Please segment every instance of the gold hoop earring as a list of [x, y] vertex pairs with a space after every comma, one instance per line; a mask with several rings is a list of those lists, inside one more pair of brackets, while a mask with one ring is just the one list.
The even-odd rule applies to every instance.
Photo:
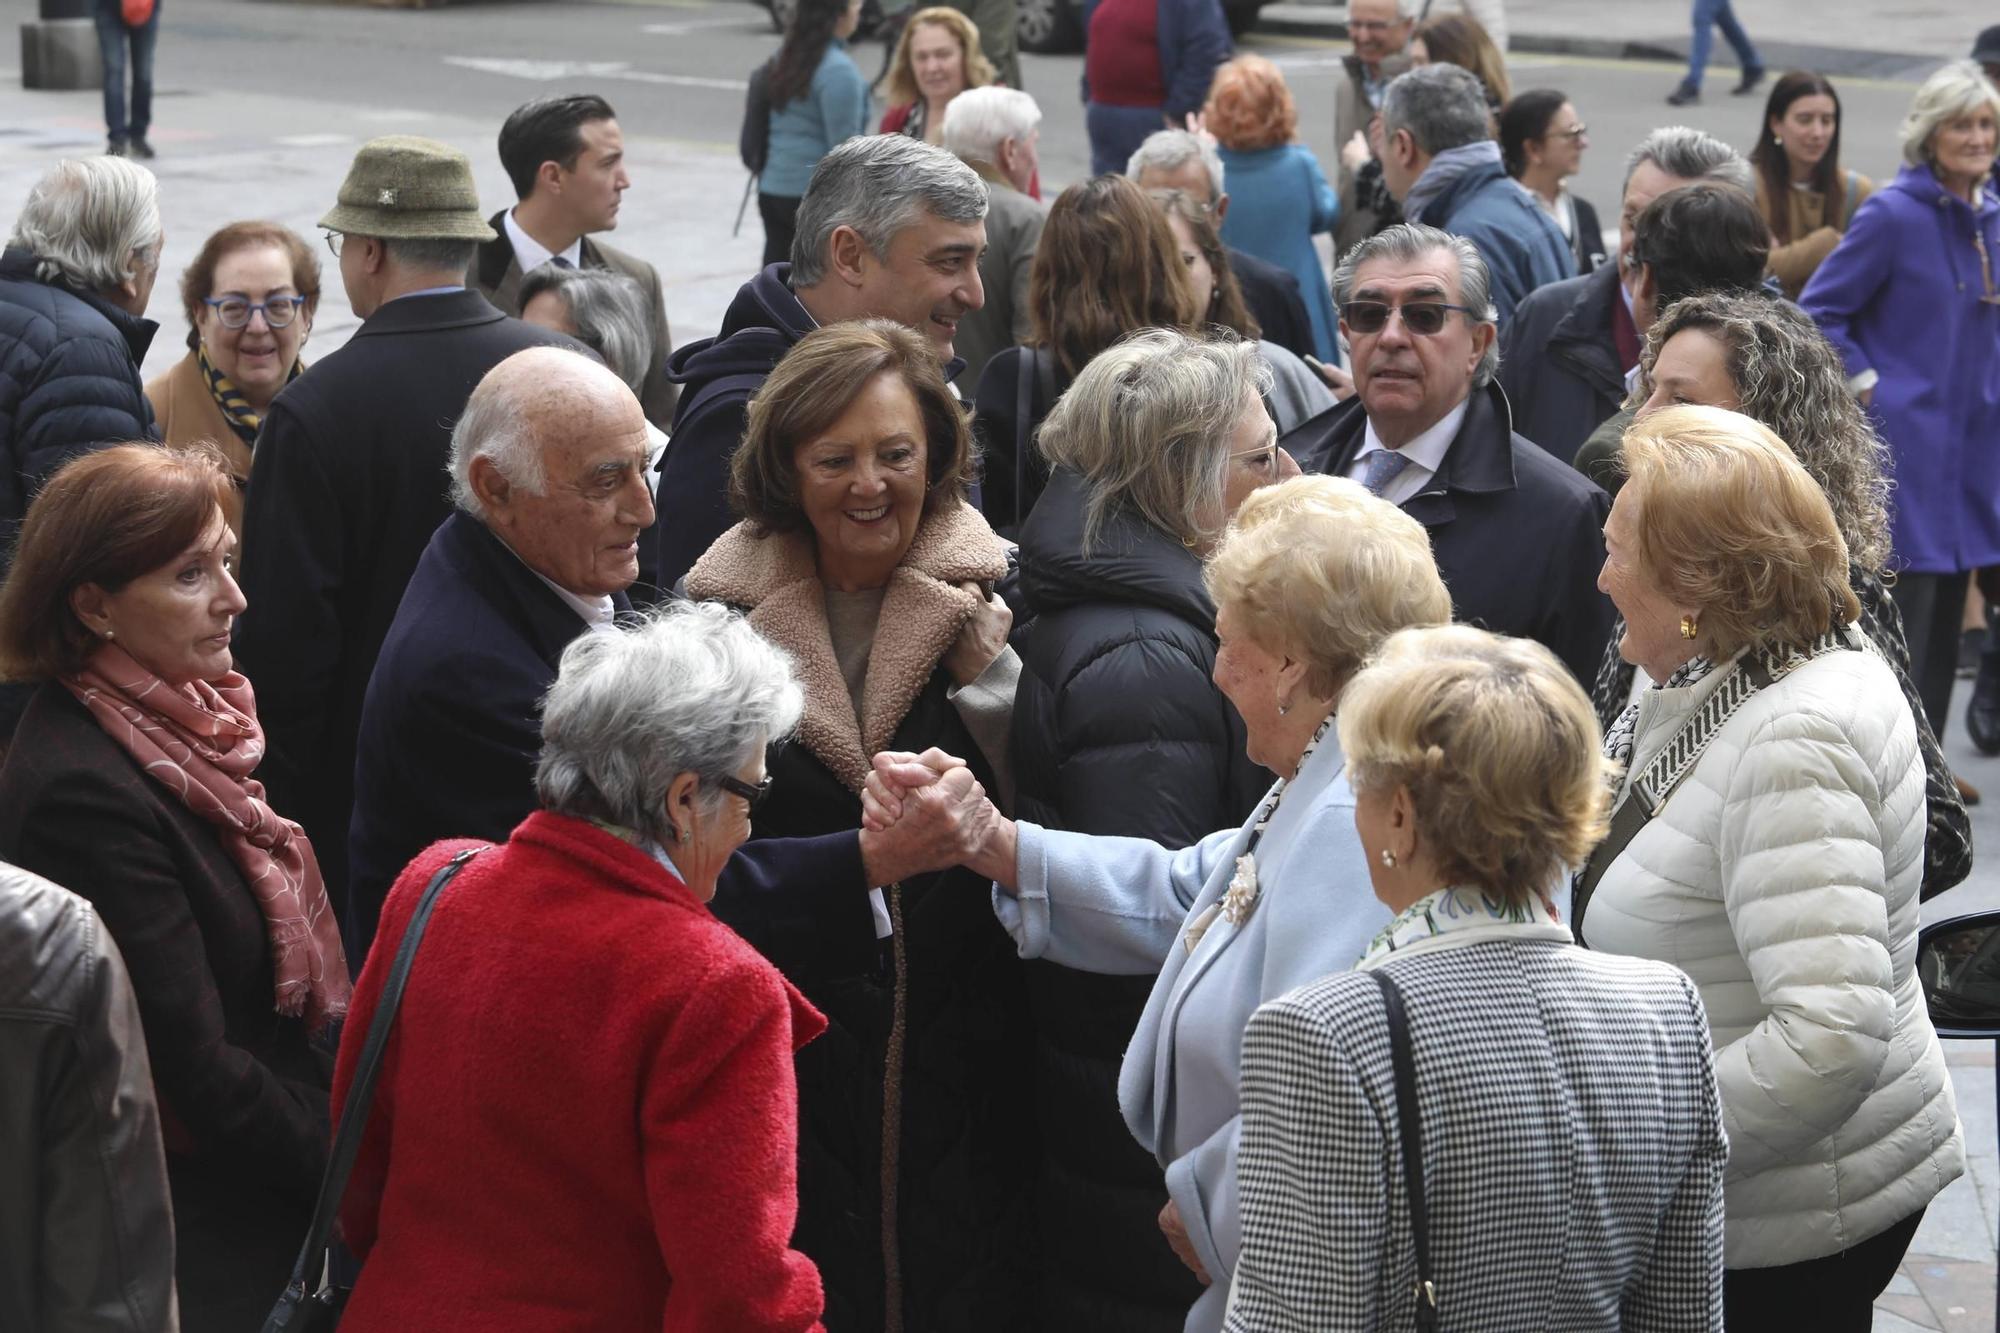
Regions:
[[1682, 639], [1690, 641], [1696, 639], [1698, 632], [1698, 623], [1695, 617], [1691, 615], [1684, 615], [1679, 621], [1679, 634]]
[[1385, 867], [1394, 868], [1397, 864], [1397, 858], [1391, 850], [1385, 847], [1381, 850], [1380, 855], [1381, 862]]

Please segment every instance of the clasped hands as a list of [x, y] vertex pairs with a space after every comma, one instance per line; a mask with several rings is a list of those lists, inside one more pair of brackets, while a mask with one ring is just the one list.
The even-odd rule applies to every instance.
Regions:
[[[1015, 831], [1013, 823], [996, 809], [964, 760], [933, 747], [921, 754], [887, 751], [876, 754], [863, 791], [863, 855], [868, 861], [871, 842], [907, 850], [897, 863], [909, 867], [893, 878], [963, 865], [1011, 890], [1015, 875]], [[871, 883], [888, 883], [870, 862]]]

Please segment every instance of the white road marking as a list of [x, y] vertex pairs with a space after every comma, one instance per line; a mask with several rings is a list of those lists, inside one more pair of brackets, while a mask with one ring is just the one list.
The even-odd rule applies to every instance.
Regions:
[[489, 73], [543, 82], [581, 78], [637, 82], [650, 84], [714, 89], [728, 91], [746, 91], [746, 80], [670, 74], [630, 68], [628, 62], [571, 61], [453, 56], [446, 56], [445, 63]]

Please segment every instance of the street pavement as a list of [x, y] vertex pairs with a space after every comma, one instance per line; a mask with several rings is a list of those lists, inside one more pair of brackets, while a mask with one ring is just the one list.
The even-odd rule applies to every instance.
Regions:
[[[488, 212], [513, 201], [493, 148], [499, 122], [520, 101], [555, 91], [598, 90], [619, 107], [633, 181], [613, 241], [660, 267], [676, 343], [713, 334], [736, 287], [756, 269], [762, 242], [754, 205], [737, 233], [732, 229], [746, 181], [734, 153], [746, 76], [776, 45], [763, 9], [749, 3], [511, 3], [412, 11], [226, 0], [175, 0], [162, 17], [153, 136], [168, 238], [151, 314], [163, 326], [145, 363], [148, 376], [165, 370], [183, 353], [186, 330], [174, 285], [204, 237], [228, 220], [270, 217], [313, 237], [357, 144], [380, 133], [420, 133], [457, 145], [471, 157]], [[1509, 5], [1518, 47], [1509, 64], [1515, 86], [1564, 88], [1590, 126], [1591, 147], [1573, 188], [1615, 225], [1625, 153], [1655, 125], [1690, 123], [1745, 148], [1756, 133], [1761, 99], [1732, 99], [1716, 77], [1703, 104], [1675, 111], [1660, 102], [1679, 74], [1671, 44], [1686, 12], [1679, 0], [1537, 0]], [[1898, 1280], [1879, 1306], [1878, 1330], [1987, 1330], [1994, 1326], [1994, 1262], [2000, 1203], [1993, 1048], [1987, 1043], [1947, 1043], [1972, 1170], [1933, 1204]], [[1918, 77], [1969, 45], [1975, 16], [1918, 1], [1745, 0], [1738, 9], [1753, 35], [1810, 32], [1825, 53], [1916, 53], [1874, 75], [1841, 76], [1845, 162], [1882, 181], [1899, 166], [1897, 127]], [[0, 201], [16, 201], [54, 160], [102, 149], [98, 94], [23, 92], [16, 69], [0, 68]], [[1320, 5], [1311, 25], [1290, 19], [1290, 5], [1241, 43], [1282, 65], [1299, 104], [1301, 138], [1331, 165], [1334, 77], [1345, 43], [1327, 36], [1340, 11]], [[1081, 58], [1023, 56], [1025, 85], [1043, 107], [1042, 160], [1046, 195], [1088, 175], [1088, 152], [1077, 95]], [[1926, 906], [1925, 921], [2000, 907], [2000, 762], [1974, 755], [1955, 716], [1945, 736], [1949, 757], [1992, 798], [1973, 812], [1977, 861], [1970, 881]], [[326, 290], [307, 360], [339, 347], [355, 327], [330, 256], [324, 256]], [[1664, 57], [1648, 61], [1522, 49], [1561, 33], [1654, 44]], [[871, 76], [883, 61], [880, 45], [861, 44], [855, 56]]]

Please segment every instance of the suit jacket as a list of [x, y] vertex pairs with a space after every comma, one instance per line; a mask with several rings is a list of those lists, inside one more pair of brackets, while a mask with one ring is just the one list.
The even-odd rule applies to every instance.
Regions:
[[1279, 345], [1298, 356], [1316, 355], [1311, 323], [1298, 278], [1286, 269], [1231, 247], [1228, 252], [1230, 266], [1237, 279], [1246, 304], [1259, 325], [1263, 339]]
[[507, 318], [474, 290], [391, 300], [367, 319], [349, 342], [289, 385], [270, 406], [255, 449], [244, 526], [246, 609], [233, 640], [237, 664], [256, 684], [269, 750], [260, 772], [274, 807], [302, 824], [312, 837], [332, 901], [343, 902], [356, 740], [367, 681], [410, 576], [433, 533], [449, 512], [446, 466], [451, 428], [481, 376], [514, 352], [535, 346], [579, 346], [563, 336]]
[[[1595, 676], [1612, 617], [1611, 603], [1595, 586], [1604, 558], [1602, 526], [1610, 504], [1602, 490], [1513, 431], [1507, 400], [1496, 384], [1473, 392], [1466, 417], [1437, 474], [1401, 508], [1428, 528], [1438, 569], [1452, 597], [1455, 619], [1502, 633], [1535, 639], [1554, 651], [1587, 688]], [[1364, 443], [1366, 407], [1358, 395], [1299, 427], [1281, 441], [1305, 471], [1344, 477]]]
[[[1379, 219], [1373, 210], [1362, 207], [1356, 188], [1356, 174], [1340, 157], [1340, 151], [1356, 133], [1365, 133], [1376, 112], [1365, 91], [1363, 66], [1358, 57], [1351, 55], [1342, 58], [1340, 80], [1335, 93], [1334, 157], [1340, 163], [1336, 180], [1339, 197], [1339, 216], [1335, 230], [1335, 258], [1378, 230]], [[1409, 68], [1408, 56], [1399, 54], [1381, 62], [1384, 79], [1392, 79]]]
[[0, 858], [68, 886], [90, 900], [124, 956], [139, 1009], [170, 1155], [185, 1159], [247, 1196], [270, 1191], [310, 1208], [326, 1160], [329, 1066], [308, 1044], [305, 1022], [277, 1014], [267, 923], [251, 890], [210, 824], [191, 813], [164, 785], [147, 776], [63, 685], [49, 681], [38, 687], [0, 770]]
[[1614, 311], [1621, 301], [1618, 265], [1608, 263], [1593, 271], [1536, 289], [1524, 298], [1502, 332], [1499, 377], [1522, 433], [1560, 460], [1571, 462], [1596, 428], [1618, 412], [1625, 395], [1625, 379], [1613, 330]]
[[[671, 424], [679, 388], [666, 377], [666, 366], [672, 347], [662, 281], [654, 266], [587, 235], [580, 242], [581, 267], [610, 270], [634, 280], [646, 297], [652, 362], [642, 382], [639, 396], [648, 421], [664, 430]], [[482, 295], [509, 316], [520, 317], [519, 290], [523, 277], [504, 223], [506, 209], [488, 219], [496, 239], [481, 244], [471, 273]]]
[[985, 221], [988, 246], [978, 263], [986, 298], [982, 309], [967, 312], [960, 320], [953, 350], [966, 362], [962, 383], [976, 385], [986, 363], [999, 351], [1025, 342], [1034, 333], [1027, 294], [1033, 263], [1048, 207], [1015, 189], [986, 162], [969, 162], [988, 184], [989, 208]]
[[[1435, 1280], [1447, 1326], [1491, 1333], [1591, 1333], [1606, 1329], [1722, 1329], [1722, 1176], [1728, 1151], [1701, 1003], [1689, 978], [1670, 966], [1583, 952], [1559, 924], [1466, 926], [1306, 985], [1258, 1009], [1242, 1037], [1243, 1112], [1237, 1176], [1244, 1235], [1228, 1331], [1412, 1328], [1415, 1270], [1389, 1034], [1379, 985], [1361, 971], [1385, 970], [1405, 996]], [[1496, 1143], [1499, 1124], [1533, 1127]], [[1561, 1237], [1560, 1243], [1522, 1246], [1521, 1236]]]
[[[561, 653], [586, 628], [578, 615], [479, 521], [456, 512], [439, 527], [419, 563], [378, 659], [362, 714], [346, 928], [351, 966], [359, 974], [386, 894], [407, 865], [431, 843], [454, 836], [499, 841], [538, 808], [533, 773], [540, 750], [539, 702], [556, 677]], [[744, 847], [723, 872], [714, 909], [787, 972], [814, 975], [813, 961], [832, 957], [854, 967], [872, 965], [877, 948], [854, 832], [817, 838], [760, 842]]]

